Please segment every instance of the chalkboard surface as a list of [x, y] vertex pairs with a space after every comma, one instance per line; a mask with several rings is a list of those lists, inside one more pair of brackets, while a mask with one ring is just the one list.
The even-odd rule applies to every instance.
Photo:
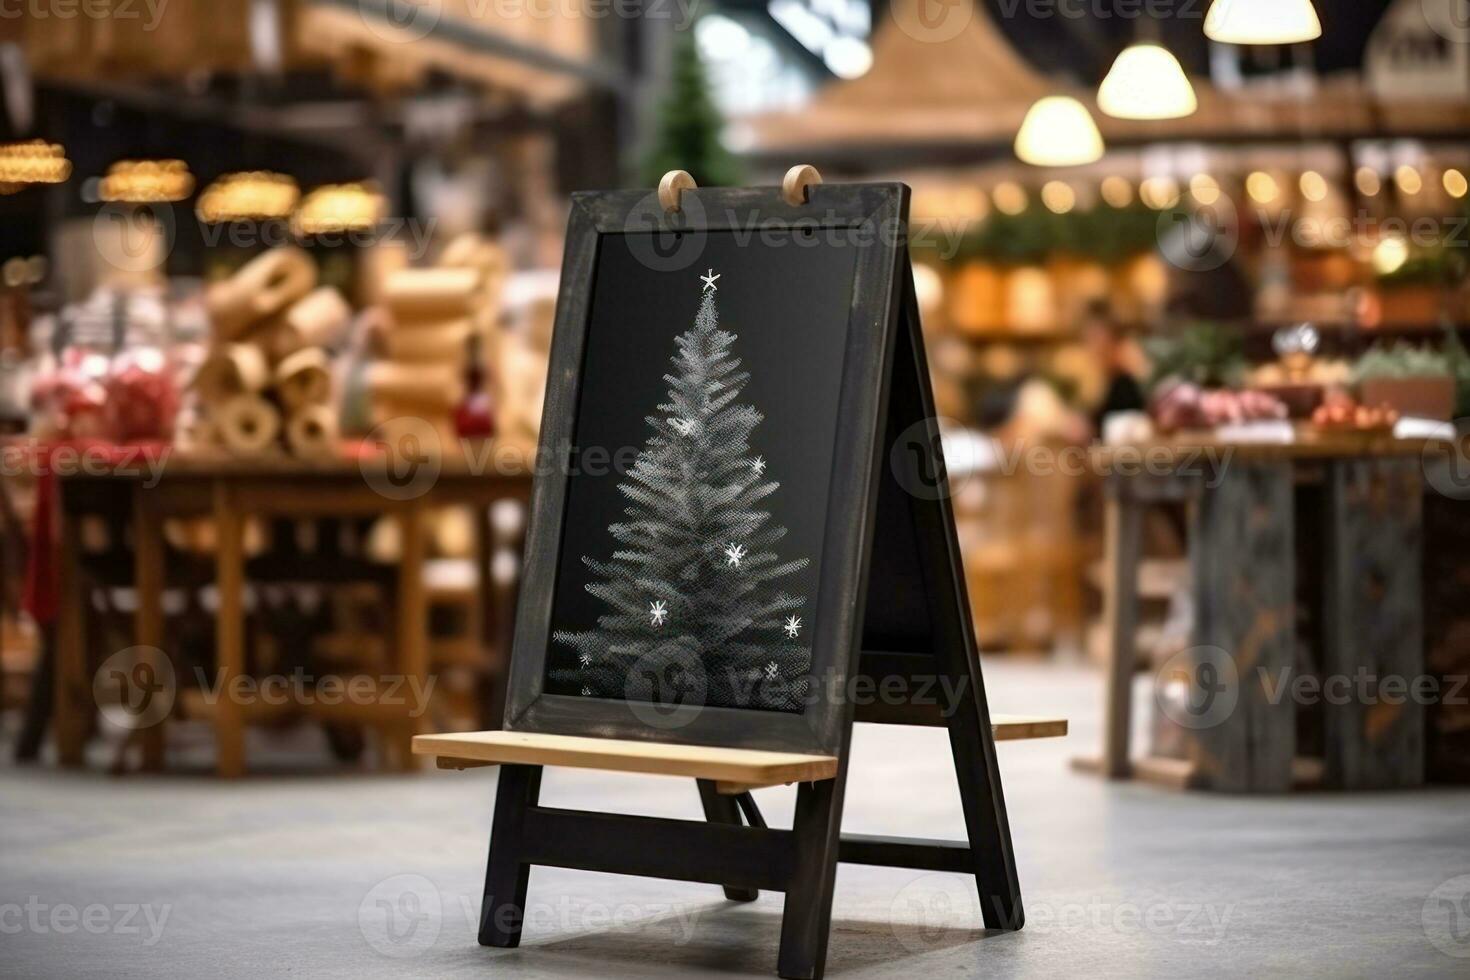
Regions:
[[822, 552], [857, 249], [817, 246], [799, 231], [763, 232], [754, 248], [750, 232], [707, 231], [697, 265], [670, 271], [650, 261], [653, 234], [604, 234], [598, 246], [576, 413], [544, 677], [547, 694], [799, 713], [808, 691]]

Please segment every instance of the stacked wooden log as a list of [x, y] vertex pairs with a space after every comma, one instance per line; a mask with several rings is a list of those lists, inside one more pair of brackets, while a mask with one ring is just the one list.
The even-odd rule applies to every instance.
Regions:
[[384, 285], [383, 300], [391, 320], [385, 331], [384, 358], [372, 366], [368, 379], [378, 423], [432, 429], [443, 449], [456, 443], [452, 414], [464, 396], [465, 359], [471, 336], [489, 337], [496, 315], [505, 266], [500, 249], [476, 235], [465, 235], [448, 245], [437, 267], [394, 270]]
[[285, 451], [302, 458], [324, 457], [336, 453], [338, 436], [337, 411], [333, 401], [330, 349], [340, 342], [351, 321], [351, 310], [336, 288], [318, 286], [316, 266], [308, 255], [296, 247], [276, 248], [254, 259], [227, 280], [211, 286], [205, 297], [213, 328], [213, 346], [194, 378], [195, 403], [184, 436], [192, 446], [220, 448], [240, 456]]

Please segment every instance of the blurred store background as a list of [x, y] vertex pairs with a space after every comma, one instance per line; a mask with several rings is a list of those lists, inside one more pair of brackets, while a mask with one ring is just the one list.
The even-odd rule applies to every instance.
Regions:
[[[1191, 503], [1168, 498], [1138, 515], [1137, 556], [1122, 555], [1107, 446], [1149, 447], [1189, 433], [1197, 445], [1334, 444], [1335, 459], [1397, 452], [1425, 474], [1387, 504], [1425, 544], [1409, 598], [1428, 673], [1450, 677], [1470, 666], [1465, 481], [1420, 451], [1470, 412], [1470, 23], [1463, 0], [1093, 3], [1026, 0], [263, 0], [0, 0], [0, 416], [8, 446], [0, 496], [4, 573], [4, 732], [19, 757], [130, 768], [179, 762], [237, 774], [260, 764], [241, 731], [319, 728], [326, 757], [402, 766], [405, 731], [495, 725], [569, 196], [580, 188], [649, 187], [677, 167], [707, 185], [775, 184], [792, 163], [813, 163], [827, 181], [902, 180], [913, 188], [911, 243], [940, 412], [946, 419], [961, 543], [983, 652], [989, 657], [1155, 669], [1194, 642], [1199, 581], [1191, 562]], [[217, 698], [191, 678], [383, 676], [389, 664], [408, 678], [439, 678], [423, 719], [407, 717], [381, 688], [328, 706], [299, 689], [276, 705]], [[1470, 717], [1432, 706], [1414, 765], [1443, 780], [1470, 776]], [[402, 484], [364, 459], [406, 441], [439, 461], [431, 490]], [[112, 703], [157, 680], [172, 671], [169, 725], [141, 725]], [[1318, 589], [1304, 595], [1297, 666], [1318, 670], [1323, 659]], [[1311, 506], [1296, 510], [1305, 564], [1322, 544]], [[168, 454], [156, 495], [138, 492]], [[1136, 637], [1136, 664], [1117, 642], [1121, 629]], [[1137, 581], [1117, 595], [1120, 567]]]

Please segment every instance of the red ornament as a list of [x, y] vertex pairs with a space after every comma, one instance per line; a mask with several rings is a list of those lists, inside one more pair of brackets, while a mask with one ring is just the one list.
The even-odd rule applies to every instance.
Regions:
[[171, 438], [179, 403], [179, 394], [163, 354], [155, 349], [149, 348], [125, 353], [115, 358], [105, 383], [107, 435], [118, 443], [163, 440]]

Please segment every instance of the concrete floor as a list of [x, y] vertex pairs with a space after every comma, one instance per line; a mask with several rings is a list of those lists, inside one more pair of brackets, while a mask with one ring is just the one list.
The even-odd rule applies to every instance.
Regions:
[[[494, 784], [492, 771], [383, 777], [312, 772], [279, 736], [252, 742], [252, 759], [270, 772], [228, 785], [198, 774], [118, 778], [40, 769], [0, 769], [0, 977], [323, 977], [773, 977], [783, 899], [770, 893], [751, 905], [726, 904], [715, 887], [540, 869], [532, 874], [527, 932], [519, 951], [481, 949], [474, 938]], [[1470, 792], [1441, 790], [1360, 796], [1222, 797], [1106, 783], [1070, 772], [1066, 759], [1098, 746], [1099, 684], [1086, 670], [989, 660], [991, 704], [1000, 711], [1065, 710], [1074, 723], [1068, 739], [1001, 746], [1001, 759], [1029, 924], [1018, 934], [984, 934], [974, 893], [959, 876], [844, 867], [838, 877], [828, 970], [831, 977], [925, 977], [1470, 976], [1470, 899], [1470, 800]], [[942, 732], [861, 727], [857, 734], [845, 826], [864, 832], [940, 837], [964, 832]], [[543, 798], [549, 803], [695, 818], [701, 815], [692, 782], [565, 771], [548, 772]], [[772, 824], [789, 821], [793, 791], [759, 793]]]

